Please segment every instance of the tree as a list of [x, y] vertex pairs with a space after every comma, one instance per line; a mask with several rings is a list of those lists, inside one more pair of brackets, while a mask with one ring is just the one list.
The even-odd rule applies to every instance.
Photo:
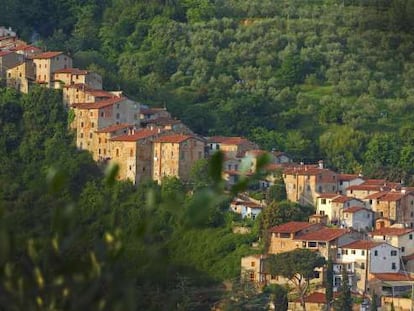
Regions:
[[272, 284], [272, 285], [267, 286], [264, 291], [265, 293], [269, 293], [270, 295], [270, 301], [273, 305], [275, 311], [287, 311], [288, 309], [288, 298], [287, 296], [288, 292], [286, 288], [280, 285], [276, 284]]
[[370, 311], [376, 311], [378, 310], [378, 306], [377, 302], [378, 298], [377, 294], [374, 291], [371, 302]]
[[327, 262], [326, 275], [326, 280], [325, 284], [326, 290], [326, 303], [328, 307], [329, 310], [330, 308], [330, 306], [333, 299], [333, 262], [331, 258], [329, 258]]
[[269, 204], [274, 201], [278, 201], [278, 202], [282, 201], [287, 200], [286, 186], [283, 179], [281, 172], [277, 172], [277, 179], [275, 180], [273, 185], [269, 187], [266, 191], [266, 202]]
[[352, 311], [353, 302], [352, 299], [347, 270], [345, 265], [343, 265], [342, 268], [342, 276], [341, 285], [339, 291], [340, 293], [338, 297], [334, 303], [334, 310], [337, 311]]
[[325, 259], [318, 254], [306, 249], [295, 249], [295, 250], [270, 256], [265, 263], [265, 268], [268, 273], [285, 277], [292, 282], [296, 289], [300, 299], [302, 307], [305, 309], [305, 295], [309, 286], [310, 280], [315, 277], [315, 269], [321, 267], [325, 264]]

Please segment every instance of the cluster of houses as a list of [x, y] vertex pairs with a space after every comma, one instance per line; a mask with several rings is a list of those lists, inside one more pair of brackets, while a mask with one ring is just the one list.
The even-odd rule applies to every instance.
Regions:
[[[360, 175], [340, 174], [324, 167], [322, 161], [315, 165], [310, 165], [287, 163], [283, 164], [283, 177], [286, 187], [287, 197], [290, 201], [314, 206], [316, 213], [310, 217], [308, 222], [289, 222], [269, 229], [270, 242], [266, 253], [243, 257], [241, 261], [241, 274], [243, 279], [261, 285], [276, 283], [287, 283], [286, 279], [270, 274], [265, 262], [270, 255], [291, 251], [297, 248], [305, 248], [318, 253], [327, 260], [331, 259], [334, 264], [333, 289], [337, 291], [341, 283], [343, 268], [347, 270], [353, 293], [362, 297], [371, 297], [375, 293], [381, 298], [384, 305], [393, 303], [396, 310], [412, 310], [412, 296], [414, 285], [414, 188], [404, 186], [400, 183], [391, 183], [381, 179], [367, 179]], [[315, 285], [315, 291], [310, 294], [306, 301], [311, 305], [310, 309], [321, 310], [327, 306], [324, 296], [324, 278], [326, 267], [315, 272], [315, 277], [312, 281]], [[291, 308], [299, 310], [300, 306], [292, 302]]]
[[[241, 261], [242, 277], [249, 281], [262, 284], [287, 282], [278, 276], [269, 274], [264, 263], [269, 255], [290, 251], [297, 248], [306, 248], [334, 261], [334, 289], [338, 288], [341, 282], [341, 269], [347, 269], [354, 293], [371, 296], [374, 291], [381, 296], [397, 295], [411, 289], [414, 280], [411, 275], [414, 270], [414, 188], [405, 187], [401, 184], [378, 179], [367, 179], [360, 175], [341, 174], [324, 167], [323, 161], [313, 165], [293, 163], [289, 156], [281, 152], [260, 150], [256, 144], [243, 137], [202, 137], [194, 133], [179, 120], [173, 118], [165, 108], [150, 108], [129, 98], [121, 91], [103, 91], [102, 77], [97, 73], [73, 67], [71, 57], [62, 52], [44, 51], [19, 39], [11, 29], [0, 27], [0, 82], [27, 94], [33, 85], [62, 90], [63, 102], [72, 114], [70, 128], [76, 132], [76, 145], [79, 149], [88, 150], [96, 161], [117, 163], [120, 168], [117, 178], [121, 180], [127, 179], [137, 184], [148, 178], [160, 182], [164, 177], [175, 176], [186, 182], [190, 177], [191, 169], [196, 161], [207, 158], [219, 149], [224, 153], [223, 176], [229, 186], [237, 183], [241, 175], [252, 174], [255, 170], [258, 157], [265, 153], [269, 156], [268, 174], [259, 181], [258, 187], [265, 188], [273, 184], [281, 171], [288, 200], [304, 205], [313, 205], [316, 209], [316, 214], [310, 217], [308, 222], [290, 222], [269, 229], [270, 243], [265, 254], [244, 257]], [[264, 202], [241, 195], [231, 203], [230, 210], [253, 219], [266, 207]], [[315, 297], [321, 301], [325, 268], [315, 272], [315, 280], [322, 290], [309, 294], [308, 303]]]

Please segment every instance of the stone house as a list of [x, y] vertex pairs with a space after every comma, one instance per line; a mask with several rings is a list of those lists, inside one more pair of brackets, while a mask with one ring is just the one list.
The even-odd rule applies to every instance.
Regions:
[[302, 165], [286, 168], [283, 172], [283, 176], [286, 187], [287, 196], [288, 200], [304, 205], [316, 205], [318, 195], [319, 196], [323, 193], [335, 193], [337, 190], [337, 173], [323, 167], [323, 163], [321, 161], [318, 166], [312, 165]]
[[388, 218], [398, 223], [406, 224], [412, 228], [414, 227], [414, 193], [405, 191], [405, 189], [400, 190], [385, 190], [373, 193], [365, 197], [364, 201], [366, 202], [367, 207], [369, 207], [375, 212], [377, 217], [379, 218], [383, 217]]
[[343, 209], [341, 215], [341, 221], [340, 223], [341, 227], [348, 228], [359, 231], [364, 231], [366, 232], [371, 230], [373, 226], [374, 218], [374, 212], [367, 208], [359, 206], [351, 206], [351, 207]]
[[153, 179], [160, 184], [163, 177], [174, 176], [186, 181], [189, 179], [192, 166], [193, 166], [196, 161], [204, 158], [205, 142], [201, 139], [197, 137], [189, 135], [173, 134], [170, 135], [166, 135], [155, 140], [153, 144]]
[[341, 194], [345, 194], [348, 187], [355, 185], [359, 185], [365, 182], [365, 181], [362, 176], [363, 175], [351, 174], [344, 174], [340, 173], [342, 174], [338, 174], [338, 193]]
[[114, 137], [119, 136], [125, 135], [132, 132], [135, 127], [133, 124], [126, 124], [123, 123], [111, 125], [107, 127], [102, 128], [96, 131], [92, 139], [92, 153], [94, 161], [105, 161], [110, 159], [110, 139]]
[[265, 261], [268, 256], [260, 254], [251, 255], [247, 256], [241, 258], [241, 280], [246, 281], [257, 283], [263, 285], [267, 284], [268, 280], [267, 281], [268, 277], [265, 272]]
[[28, 94], [31, 85], [35, 79], [35, 72], [32, 60], [28, 59], [27, 60], [18, 64], [12, 68], [7, 70], [7, 87], [13, 88], [23, 93]]
[[22, 55], [20, 55], [12, 51], [7, 50], [1, 51], [0, 49], [0, 80], [5, 80], [7, 76], [7, 71], [13, 68], [23, 61], [23, 59]]
[[74, 122], [74, 127], [76, 130], [76, 146], [81, 149], [86, 149], [91, 151], [96, 150], [96, 146], [93, 143], [97, 140], [92, 138], [96, 133], [96, 131], [110, 126], [116, 124], [130, 124], [135, 125], [139, 122], [138, 118], [139, 112], [139, 105], [125, 97], [114, 97], [106, 100], [99, 101], [95, 103], [80, 103], [73, 106], [75, 115]]
[[36, 83], [45, 85], [50, 88], [54, 86], [53, 76], [54, 72], [58, 70], [72, 67], [72, 58], [66, 55], [61, 52], [45, 52], [40, 54], [33, 56], [33, 63], [35, 67]]
[[242, 157], [246, 151], [254, 149], [258, 149], [258, 145], [252, 142], [245, 138], [241, 137], [214, 136], [207, 139], [207, 145], [210, 156], [211, 155], [218, 150], [223, 151], [227, 157]]
[[99, 74], [87, 70], [83, 70], [76, 68], [63, 68], [55, 71], [53, 75], [53, 79], [55, 83], [54, 88], [62, 88], [62, 86], [76, 84], [82, 84], [93, 89], [102, 89], [102, 78]]
[[242, 218], [248, 218], [255, 219], [262, 211], [264, 207], [265, 206], [257, 202], [250, 201], [238, 199], [234, 199], [230, 204], [230, 211], [241, 215]]
[[38, 54], [42, 53], [42, 50], [39, 48], [33, 45], [28, 45], [24, 43], [25, 44], [19, 44], [9, 50], [15, 51], [18, 54], [23, 55], [25, 59], [30, 59], [34, 56]]
[[270, 237], [270, 241], [269, 246], [268, 253], [272, 254], [276, 254], [294, 250], [303, 246], [297, 238], [304, 234], [318, 230], [323, 227], [321, 224], [314, 224], [306, 222], [297, 222], [293, 221], [277, 226], [273, 227], [269, 229]]
[[117, 178], [123, 180], [127, 179], [131, 180], [134, 184], [138, 184], [143, 181], [151, 179], [152, 175], [152, 141], [158, 136], [159, 132], [158, 130], [143, 129], [139, 129], [128, 134], [111, 138], [110, 141], [110, 161], [119, 164], [119, 172]]

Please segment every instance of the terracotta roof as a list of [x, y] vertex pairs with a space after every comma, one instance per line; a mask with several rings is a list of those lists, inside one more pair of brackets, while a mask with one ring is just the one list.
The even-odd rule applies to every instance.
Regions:
[[384, 244], [386, 243], [382, 242], [378, 242], [367, 240], [358, 240], [342, 246], [341, 248], [352, 249], [364, 249], [366, 250], [371, 249], [379, 245]]
[[402, 273], [372, 273], [373, 276], [378, 279], [382, 281], [414, 281], [414, 279], [409, 276], [409, 275]]
[[277, 226], [273, 227], [269, 229], [269, 232], [276, 233], [295, 233], [297, 232], [313, 226], [315, 225], [308, 222], [297, 222], [293, 221]]
[[350, 181], [358, 178], [363, 179], [362, 176], [361, 176], [357, 174], [338, 174], [338, 180], [343, 181]]
[[111, 98], [93, 103], [74, 103], [72, 106], [79, 109], [99, 109], [107, 107], [112, 105], [116, 103], [124, 101], [126, 99], [123, 97], [113, 97], [115, 98]]
[[36, 55], [31, 58], [36, 59], [46, 59], [55, 57], [60, 55], [64, 53], [62, 52], [57, 52], [49, 51], [51, 52], [46, 52]]
[[174, 134], [170, 135], [166, 135], [159, 138], [154, 142], [163, 143], [180, 143], [192, 138], [199, 140], [197, 137], [189, 135]]
[[15, 52], [8, 50], [3, 50], [5, 51], [0, 51], [0, 57], [2, 57], [8, 55]]
[[101, 129], [96, 132], [99, 133], [108, 133], [117, 131], [121, 129], [131, 128], [135, 125], [129, 124], [124, 123], [122, 124], [115, 124]]
[[376, 192], [369, 195], [364, 198], [367, 199], [373, 199], [375, 200], [380, 198], [389, 192], [387, 191], [379, 191], [381, 192]]
[[409, 233], [414, 232], [414, 229], [410, 228], [404, 228], [388, 227], [384, 227], [386, 228], [377, 229], [370, 233], [373, 236], [382, 236], [386, 235], [395, 236], [399, 236], [404, 235]]
[[323, 193], [319, 195], [318, 198], [322, 198], [329, 199], [335, 198], [339, 196], [337, 193]]
[[353, 207], [346, 208], [342, 211], [345, 212], [350, 213], [354, 213], [364, 210], [372, 212], [372, 211], [364, 207], [356, 206], [351, 206]]
[[358, 199], [353, 197], [349, 197], [344, 195], [341, 195], [337, 197], [332, 200], [333, 203], [344, 203], [351, 200], [356, 200], [361, 201]]
[[352, 185], [345, 189], [348, 191], [352, 190], [361, 191], [380, 191], [383, 186], [379, 185], [365, 184], [364, 182], [363, 184], [357, 185]]
[[61, 69], [54, 72], [55, 73], [66, 73], [73, 74], [84, 75], [88, 74], [89, 71], [85, 70], [83, 70], [76, 68], [64, 68], [66, 69]]
[[130, 142], [135, 141], [142, 139], [149, 138], [147, 137], [155, 136], [159, 134], [157, 130], [141, 129], [142, 130], [135, 131], [133, 134], [127, 135], [118, 136], [111, 139], [109, 140], [116, 141], [126, 141]]
[[381, 197], [380, 200], [385, 201], [397, 201], [402, 199], [406, 194], [407, 193], [395, 192], [388, 192], [385, 196]]
[[15, 47], [14, 46], [13, 50], [18, 51], [25, 51], [30, 50], [37, 51], [41, 51], [41, 49], [40, 48], [33, 45], [19, 45]]
[[347, 229], [329, 228], [321, 228], [319, 230], [307, 233], [296, 238], [296, 240], [318, 241], [331, 241], [349, 232]]
[[300, 166], [295, 166], [286, 168], [284, 171], [285, 174], [292, 175], [309, 175], [311, 176], [322, 175], [322, 180], [318, 180], [321, 181], [331, 181], [336, 184], [336, 179], [332, 179], [332, 175], [336, 175], [336, 173], [326, 168], [321, 168], [317, 166], [319, 165], [298, 165]]

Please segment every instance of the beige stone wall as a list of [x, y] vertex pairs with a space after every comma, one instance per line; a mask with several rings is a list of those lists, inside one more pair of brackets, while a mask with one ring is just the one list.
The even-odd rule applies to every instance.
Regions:
[[196, 161], [200, 160], [204, 158], [204, 149], [205, 143], [199, 140], [191, 138], [181, 143], [181, 147], [179, 161], [179, 178], [185, 180], [189, 180], [191, 169]]
[[55, 86], [55, 88], [60, 88], [62, 83], [67, 86], [69, 85], [76, 84], [84, 84], [93, 89], [102, 89], [102, 79], [100, 75], [96, 73], [92, 72], [88, 72], [87, 74], [83, 74], [61, 73], [54, 73], [54, 80], [56, 81]]
[[34, 80], [34, 69], [32, 61], [26, 60], [25, 62], [11, 69], [7, 70], [7, 86], [18, 90], [23, 93], [28, 93], [29, 89], [29, 80]]
[[280, 233], [272, 233], [270, 239], [269, 250], [267, 251], [271, 254], [276, 254], [291, 251], [297, 248], [301, 248], [301, 241], [296, 240], [292, 239], [294, 238], [294, 234], [292, 232], [289, 237], [283, 238]]
[[59, 55], [54, 57], [48, 58], [35, 58], [33, 61], [35, 65], [36, 75], [36, 82], [41, 83], [47, 83], [48, 87], [52, 87], [53, 73], [59, 69], [70, 68], [72, 67], [72, 59], [64, 54]]
[[384, 217], [389, 218], [398, 222], [398, 221], [403, 217], [399, 215], [402, 211], [400, 207], [399, 201], [379, 201], [374, 207], [373, 205], [373, 209], [376, 213], [377, 217]]
[[154, 143], [153, 150], [154, 157], [153, 166], [153, 179], [156, 181], [161, 182], [162, 178], [168, 176], [174, 176], [187, 181], [189, 178], [191, 169], [196, 161], [204, 158], [204, 142], [194, 138], [190, 138], [185, 141], [180, 143], [162, 143], [158, 142]]
[[110, 148], [111, 162], [117, 163], [119, 166], [119, 173], [117, 179], [124, 180], [128, 179], [134, 183], [138, 183], [151, 178], [152, 141], [153, 137], [149, 137], [135, 141], [109, 141]]
[[85, 88], [70, 86], [68, 86], [63, 88], [63, 102], [68, 106], [69, 106], [75, 103], [91, 103], [95, 102], [95, 97], [87, 93], [84, 89]]
[[5, 79], [6, 77], [7, 70], [11, 69], [16, 66], [20, 62], [23, 60], [22, 56], [14, 52], [13, 52], [0, 57], [0, 79]]

